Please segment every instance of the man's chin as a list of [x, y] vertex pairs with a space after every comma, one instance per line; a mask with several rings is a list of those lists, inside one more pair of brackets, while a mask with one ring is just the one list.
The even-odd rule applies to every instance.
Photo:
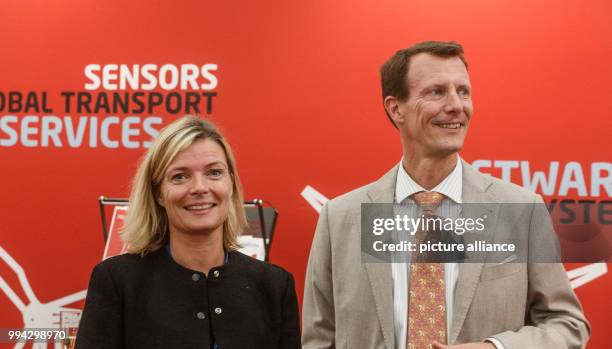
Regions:
[[438, 158], [442, 159], [454, 156], [460, 151], [461, 151], [463, 147], [463, 143], [458, 145], [446, 145], [442, 147], [437, 148], [433, 153], [432, 151], [432, 157]]

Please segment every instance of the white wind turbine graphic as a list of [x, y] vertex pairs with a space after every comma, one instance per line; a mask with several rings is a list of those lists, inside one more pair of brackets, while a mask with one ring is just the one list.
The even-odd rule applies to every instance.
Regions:
[[[83, 290], [55, 300], [45, 303], [41, 303], [36, 296], [33, 291], [22, 267], [9, 255], [7, 251], [0, 246], [0, 257], [6, 264], [10, 266], [17, 276], [22, 289], [26, 296], [28, 301], [27, 303], [22, 300], [8, 284], [5, 279], [0, 276], [0, 287], [15, 306], [22, 313], [23, 323], [23, 328], [39, 329], [60, 328], [60, 323], [59, 319], [61, 311], [79, 311], [79, 309], [68, 308], [63, 306], [76, 302], [85, 298], [87, 290]], [[47, 343], [33, 343], [32, 349], [44, 349], [48, 348]], [[13, 349], [22, 349], [27, 343], [16, 343]], [[61, 349], [63, 344], [57, 341], [54, 345], [54, 349]]]

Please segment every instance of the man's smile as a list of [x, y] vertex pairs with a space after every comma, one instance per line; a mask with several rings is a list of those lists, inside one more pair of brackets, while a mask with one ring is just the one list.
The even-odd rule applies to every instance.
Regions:
[[466, 125], [465, 124], [464, 122], [453, 121], [455, 122], [434, 122], [433, 125], [440, 128], [449, 129], [453, 130], [454, 129], [458, 129]]

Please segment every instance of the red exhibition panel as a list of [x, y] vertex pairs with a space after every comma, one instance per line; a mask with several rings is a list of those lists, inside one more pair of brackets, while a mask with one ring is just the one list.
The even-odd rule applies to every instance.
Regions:
[[[299, 298], [302, 294], [306, 264], [320, 205], [323, 201], [377, 179], [401, 159], [400, 138], [385, 116], [380, 100], [379, 66], [398, 49], [423, 40], [456, 40], [463, 44], [470, 67], [475, 110], [463, 156], [480, 170], [535, 190], [549, 203], [582, 199], [581, 207], [604, 210], [612, 192], [611, 99], [608, 92], [612, 83], [612, 4], [608, 1], [394, 1], [125, 1], [58, 1], [4, 0], [0, 14], [0, 168], [0, 327], [56, 327], [57, 311], [81, 307], [92, 267], [102, 259], [104, 249], [97, 197], [126, 197], [139, 158], [158, 129], [187, 112], [210, 118], [222, 128], [234, 148], [247, 199], [264, 198], [280, 211], [270, 260], [294, 273]], [[607, 318], [612, 306], [612, 283], [607, 263], [565, 265], [594, 330], [588, 348], [608, 348], [612, 339]], [[598, 222], [582, 222], [586, 230], [608, 231], [612, 213], [603, 213]], [[602, 243], [610, 243], [607, 233]]]

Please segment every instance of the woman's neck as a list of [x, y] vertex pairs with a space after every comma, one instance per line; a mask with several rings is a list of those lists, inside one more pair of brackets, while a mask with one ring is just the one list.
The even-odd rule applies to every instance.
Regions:
[[182, 233], [170, 232], [170, 249], [173, 259], [179, 264], [187, 268], [199, 271], [207, 275], [211, 268], [224, 264], [225, 254], [223, 244], [222, 230], [220, 233], [214, 233], [207, 235], [193, 235]]

